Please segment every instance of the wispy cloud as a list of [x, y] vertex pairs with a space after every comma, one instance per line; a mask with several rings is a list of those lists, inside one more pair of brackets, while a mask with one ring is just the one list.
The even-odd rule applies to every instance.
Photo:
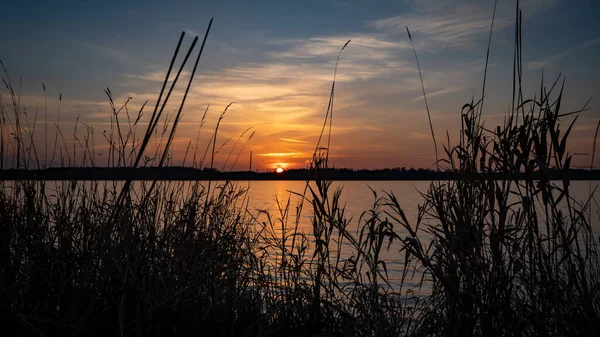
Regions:
[[88, 42], [78, 41], [83, 45], [105, 54], [113, 58], [122, 63], [132, 64], [136, 62], [133, 57], [126, 53], [122, 51], [106, 46]]
[[[131, 78], [144, 80], [154, 82], [163, 82], [166, 75], [166, 71], [162, 70], [158, 70], [140, 74], [127, 74], [124, 76]], [[180, 78], [184, 78], [189, 77], [191, 73], [188, 71], [182, 71]], [[172, 81], [176, 76], [176, 71], [170, 74], [169, 81]]]
[[209, 96], [228, 97], [235, 101], [261, 100], [268, 99], [272, 99], [297, 94], [298, 92], [295, 88], [289, 87], [282, 87], [277, 85], [256, 83], [257, 84], [244, 83], [234, 84], [232, 83], [226, 86], [218, 86], [211, 82], [211, 85], [203, 86], [201, 92]]
[[[430, 46], [434, 45], [441, 46], [452, 46], [459, 47], [471, 44], [478, 38], [485, 36], [489, 31], [493, 8], [489, 6], [484, 7], [479, 3], [456, 4], [450, 3], [437, 3], [429, 7], [421, 5], [414, 10], [404, 15], [391, 17], [370, 21], [369, 25], [383, 32], [391, 34], [406, 34], [406, 25], [416, 35], [421, 45]], [[511, 25], [511, 20], [507, 17], [497, 17], [495, 23], [496, 30]]]
[[565, 50], [550, 57], [536, 61], [528, 62], [528, 68], [532, 69], [536, 69], [545, 68], [555, 67], [559, 61], [568, 56], [582, 50], [600, 43], [600, 36], [590, 40], [569, 49]]
[[[489, 32], [493, 9], [493, 1], [486, 2], [476, 1], [451, 1], [422, 0], [413, 2], [413, 9], [406, 14], [368, 21], [368, 25], [386, 34], [406, 34], [406, 26], [408, 26], [412, 34], [416, 35], [418, 44], [429, 49], [443, 47], [463, 47], [471, 45], [481, 38], [485, 38]], [[501, 30], [514, 24], [514, 7], [504, 6], [500, 1], [494, 24], [494, 30]], [[523, 0], [520, 7], [527, 13], [534, 13], [538, 14], [554, 7], [558, 0]]]
[[298, 157], [304, 155], [303, 153], [299, 152], [271, 152], [269, 153], [262, 153], [258, 154], [259, 156], [270, 157]]
[[[360, 145], [350, 141], [358, 136], [371, 139], [364, 146], [375, 146], [384, 132], [390, 137], [399, 137], [401, 133], [391, 132], [383, 115], [397, 115], [402, 108], [392, 104], [384, 108], [379, 104], [403, 94], [409, 100], [420, 92], [417, 69], [409, 57], [407, 41], [399, 42], [382, 34], [355, 34], [324, 36], [290, 40], [266, 40], [259, 50], [263, 50], [261, 62], [242, 62], [227, 68], [201, 72], [186, 105], [190, 109], [200, 111], [199, 107], [211, 103], [210, 115], [232, 101], [237, 102], [230, 110], [230, 114], [235, 114], [235, 118], [223, 120], [221, 136], [226, 137], [233, 136], [249, 126], [254, 126], [257, 134], [248, 149], [254, 152], [264, 165], [269, 160], [279, 160], [295, 158], [308, 160], [321, 128], [333, 77], [335, 57], [347, 40], [353, 40], [343, 54], [338, 68], [337, 79], [340, 88], [336, 96], [334, 126], [331, 133], [341, 140], [333, 143], [332, 156], [341, 156]], [[438, 71], [429, 71], [425, 75], [431, 97], [460, 90], [461, 77]], [[145, 83], [162, 81], [165, 74], [161, 71], [150, 71], [142, 74], [129, 74], [128, 78]], [[139, 92], [127, 94], [139, 98], [149, 96]], [[445, 89], [450, 77], [454, 87]], [[173, 95], [173, 101], [179, 99], [180, 93], [176, 91]], [[373, 101], [372, 95], [379, 96], [377, 103]]]
[[301, 140], [286, 138], [279, 138], [280, 140], [288, 142], [297, 143], [307, 143], [309, 142]]
[[[427, 92], [427, 97], [429, 98], [442, 95], [453, 93], [460, 91], [463, 88], [457, 87], [449, 87], [447, 88], [442, 89], [428, 93]], [[422, 101], [424, 96], [420, 95], [415, 97], [412, 101], [413, 102]]]
[[333, 36], [328, 36], [314, 37], [306, 39], [284, 40], [275, 43], [289, 46], [288, 50], [271, 53], [271, 56], [278, 58], [310, 58], [325, 57], [330, 58], [338, 53], [340, 49], [348, 40], [352, 40], [348, 48], [353, 50], [350, 53], [358, 57], [376, 60], [387, 59], [393, 53], [399, 49], [411, 48], [407, 41], [394, 41], [382, 34], [366, 34], [353, 34]]
[[[322, 126], [337, 54], [346, 41], [352, 40], [342, 54], [338, 68], [333, 132], [332, 159], [351, 155], [358, 158], [376, 148], [381, 150], [381, 157], [389, 156], [397, 145], [409, 142], [413, 152], [428, 151], [423, 160], [432, 156], [428, 149], [429, 130], [419, 102], [422, 98], [419, 77], [404, 26], [408, 25], [418, 37], [419, 50], [424, 50], [423, 75], [429, 99], [469, 90], [472, 73], [479, 73], [484, 61], [460, 54], [456, 59], [439, 61], [438, 55], [434, 60], [429, 52], [436, 48], [465, 46], [482, 40], [484, 46], [491, 22], [492, 6], [473, 1], [466, 3], [436, 3], [428, 6], [419, 4], [400, 16], [384, 18], [363, 23], [361, 29], [354, 33], [313, 36], [289, 39], [265, 37], [262, 41], [253, 41], [254, 55], [248, 60], [244, 59], [226, 67], [200, 71], [186, 103], [186, 111], [195, 109], [192, 118], [199, 119], [205, 106], [211, 104], [208, 120], [216, 119], [226, 104], [235, 101], [222, 125], [219, 136], [226, 137], [235, 136], [252, 125], [257, 135], [248, 147], [263, 165], [270, 161], [308, 160]], [[149, 87], [164, 79], [164, 72], [154, 70], [139, 74], [131, 73], [127, 78], [140, 82]], [[495, 28], [502, 29], [512, 24], [514, 19], [505, 7], [496, 17]], [[448, 115], [450, 107], [432, 104], [434, 122]], [[238, 51], [222, 52], [222, 58], [239, 57]], [[436, 123], [438, 129], [453, 128], [447, 123]], [[140, 89], [137, 96], [128, 92], [128, 96], [147, 97]], [[175, 91], [172, 99], [177, 100], [181, 94]]]

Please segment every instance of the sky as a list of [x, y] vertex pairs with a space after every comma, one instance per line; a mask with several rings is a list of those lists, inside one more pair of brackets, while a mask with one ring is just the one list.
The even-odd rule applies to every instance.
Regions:
[[[139, 138], [148, 122], [180, 34], [186, 33], [180, 54], [184, 54], [196, 34], [202, 39], [211, 16], [214, 21], [185, 106], [172, 149], [172, 164], [193, 165], [193, 151], [197, 151], [197, 165], [212, 137], [218, 119], [227, 105], [232, 103], [220, 124], [216, 143], [214, 167], [226, 170], [247, 170], [252, 152], [252, 169], [307, 168], [324, 121], [338, 50], [351, 39], [339, 58], [330, 149], [330, 166], [373, 169], [401, 167], [434, 168], [435, 156], [415, 57], [404, 26], [409, 26], [418, 56], [440, 154], [449, 134], [451, 143], [456, 144], [460, 125], [460, 110], [463, 104], [480, 97], [494, 1], [376, 0], [269, 1], [265, 0], [169, 1], [122, 2], [104, 1], [15, 1], [3, 4], [0, 16], [0, 55], [14, 88], [19, 88], [20, 107], [31, 116], [38, 111], [34, 137], [40, 159], [49, 165], [53, 145], [59, 109], [61, 135], [58, 149], [82, 157], [81, 141], [87, 127], [93, 129], [95, 165], [105, 165], [109, 146], [102, 133], [110, 132], [112, 111], [104, 90], [109, 87], [118, 109], [131, 96], [127, 108], [133, 120], [145, 101], [149, 100], [135, 136]], [[591, 154], [594, 132], [600, 113], [600, 41], [600, 2], [591, 0], [522, 0], [523, 28], [524, 95], [531, 98], [538, 91], [542, 78], [549, 84], [561, 74], [565, 78], [564, 111], [579, 109], [590, 98], [589, 110], [581, 114], [570, 138], [570, 152]], [[498, 1], [490, 52], [483, 119], [489, 127], [498, 125], [511, 104], [515, 1]], [[189, 62], [165, 112], [172, 117], [180, 101], [193, 65]], [[573, 160], [574, 166], [589, 166], [590, 156], [576, 155]], [[0, 92], [6, 111], [11, 111], [8, 91], [3, 87]], [[42, 133], [45, 113], [49, 132]], [[208, 106], [205, 122], [199, 133], [202, 117]], [[147, 150], [150, 158], [155, 150], [155, 144]], [[127, 118], [120, 112], [123, 128]], [[165, 129], [162, 120], [157, 130]]]

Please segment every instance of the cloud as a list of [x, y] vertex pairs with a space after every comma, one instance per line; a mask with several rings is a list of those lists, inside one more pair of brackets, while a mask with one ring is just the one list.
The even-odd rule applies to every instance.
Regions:
[[[156, 70], [141, 74], [127, 74], [124, 76], [131, 78], [144, 80], [154, 82], [163, 82], [165, 79], [166, 71], [160, 70]], [[181, 76], [180, 74], [180, 79], [189, 77], [191, 73], [188, 71], [182, 71]], [[171, 81], [175, 78], [177, 73], [176, 71], [172, 71], [169, 77], [169, 81]]]
[[[428, 93], [426, 91], [427, 98], [435, 97], [436, 96], [443, 95], [460, 91], [463, 88], [457, 87], [449, 87], [442, 89], [438, 90]], [[419, 95], [414, 98], [411, 102], [415, 102], [424, 100], [423, 99], [423, 95]]]
[[[368, 25], [385, 34], [406, 36], [406, 26], [410, 29], [415, 41], [421, 48], [430, 50], [442, 47], [462, 47], [469, 46], [481, 39], [488, 37], [492, 20], [493, 8], [493, 1], [486, 2], [476, 1], [454, 1], [421, 0], [413, 2], [412, 10], [405, 14], [368, 21]], [[505, 6], [499, 1], [497, 8], [494, 24], [494, 31], [505, 29], [514, 25], [515, 9], [513, 4]], [[555, 7], [560, 0], [524, 0], [519, 3], [528, 20], [528, 14], [533, 12], [537, 16]]]
[[[268, 44], [273, 44], [279, 48], [268, 53], [267, 57], [280, 63], [284, 60], [287, 74], [301, 74], [308, 79], [332, 82], [336, 58], [342, 46], [349, 40], [351, 41], [341, 54], [336, 80], [340, 82], [349, 82], [366, 81], [410, 73], [415, 71], [412, 63], [402, 60], [400, 52], [409, 48], [407, 41], [398, 41], [383, 34], [357, 33], [353, 34], [311, 37], [304, 39], [282, 40], [272, 41]], [[298, 72], [290, 72], [294, 69]]]
[[308, 38], [308, 39], [283, 40], [275, 43], [289, 46], [288, 50], [270, 53], [272, 57], [279, 58], [312, 58], [323, 57], [330, 58], [337, 55], [341, 48], [349, 39], [351, 41], [347, 48], [353, 51], [346, 52], [361, 58], [367, 58], [371, 60], [376, 60], [387, 59], [397, 50], [410, 48], [410, 45], [405, 41], [394, 41], [382, 34], [347, 34], [349, 35], [325, 36]]
[[528, 62], [528, 69], [535, 69], [555, 67], [559, 61], [566, 57], [579, 51], [598, 44], [600, 43], [600, 37], [597, 37], [569, 49], [565, 50], [550, 57], [536, 61]]
[[[406, 34], [406, 25], [418, 44], [429, 49], [433, 46], [445, 46], [462, 47], [472, 44], [476, 39], [489, 35], [493, 6], [488, 5], [484, 7], [477, 3], [454, 3], [450, 2], [429, 4], [429, 0], [417, 3], [415, 10], [407, 14], [369, 21], [370, 26], [380, 31], [390, 34]], [[509, 16], [497, 16], [494, 23], [494, 29], [500, 29], [510, 26], [512, 22]]]
[[[380, 34], [356, 34], [314, 37], [301, 40], [265, 41], [263, 62], [242, 62], [226, 68], [198, 73], [186, 105], [186, 111], [193, 109], [199, 111], [184, 115], [184, 122], [194, 118], [197, 122], [207, 103], [212, 105], [206, 120], [209, 126], [215, 118], [215, 114], [231, 101], [235, 101], [228, 114], [235, 114], [234, 118], [226, 117], [219, 132], [221, 137], [237, 136], [243, 129], [254, 125], [257, 135], [248, 149], [253, 150], [264, 166], [268, 158], [290, 158], [309, 159], [322, 127], [332, 81], [335, 59], [340, 48], [349, 39], [353, 40], [343, 54], [338, 68], [334, 120], [332, 132], [335, 137], [332, 150], [333, 156], [342, 155], [361, 145], [342, 140], [345, 134], [350, 139], [369, 136], [372, 140], [365, 144], [364, 151], [373, 146], [378, 147], [377, 140], [384, 132], [389, 131], [388, 122], [381, 116], [398, 114], [402, 107], [391, 105], [385, 109], [378, 105], [386, 98], [409, 94], [408, 102], [420, 92], [418, 74], [412, 60], [402, 57], [412, 57], [405, 42], [399, 44]], [[431, 83], [431, 96], [440, 95], [458, 90], [462, 78], [452, 75], [451, 81], [458, 88], [444, 89], [449, 80], [446, 72], [425, 72], [426, 83]], [[130, 80], [138, 80], [144, 87], [164, 79], [164, 71], [150, 71], [145, 73], [127, 75]], [[126, 93], [137, 99], [143, 97], [154, 98], [155, 94], [145, 94], [141, 91]], [[170, 99], [175, 102], [180, 99], [182, 93], [176, 90]], [[277, 52], [269, 49], [274, 43], [277, 47]], [[373, 95], [380, 97], [376, 103], [373, 99]], [[180, 132], [191, 134], [182, 127]]]
[[288, 142], [297, 143], [309, 143], [306, 141], [293, 139], [287, 138], [279, 138], [280, 140]]
[[[198, 72], [186, 104], [184, 121], [199, 121], [207, 104], [211, 105], [206, 124], [212, 126], [227, 103], [235, 101], [219, 130], [219, 138], [235, 137], [248, 126], [253, 126], [257, 135], [247, 149], [255, 152], [257, 160], [264, 165], [269, 161], [293, 158], [309, 160], [322, 127], [332, 82], [336, 58], [345, 41], [352, 40], [341, 55], [337, 73], [333, 128], [332, 158], [348, 156], [365, 157], [355, 151], [368, 152], [385, 144], [386, 150], [390, 151], [405, 139], [419, 140], [428, 138], [429, 128], [418, 101], [422, 99], [420, 82], [409, 40], [396, 34], [401, 32], [405, 33], [401, 20], [396, 17], [364, 23], [361, 32], [288, 39], [264, 39], [253, 44], [254, 52], [249, 61], [244, 59], [222, 68], [202, 69]], [[404, 16], [416, 24], [410, 29], [432, 38], [448, 38], [451, 44], [466, 43], [488, 33], [492, 10], [479, 11], [476, 5], [467, 5], [466, 21], [453, 28], [453, 22], [458, 22], [459, 9], [445, 8], [433, 12], [418, 8]], [[469, 87], [466, 72], [478, 72], [472, 61], [459, 58], [449, 67], [447, 62], [438, 63], [423, 55], [423, 74], [428, 97], [441, 96], [461, 91]], [[164, 80], [164, 71], [152, 70], [142, 73], [129, 73], [127, 79], [140, 84], [126, 96], [155, 99], [156, 93], [147, 94], [152, 86], [155, 91], [158, 82]], [[444, 114], [446, 110], [432, 106], [434, 120]], [[182, 94], [177, 88], [170, 99], [176, 103]], [[192, 125], [179, 131], [189, 137]], [[422, 145], [411, 145], [411, 149], [418, 152]], [[219, 57], [228, 58], [233, 56], [225, 52]], [[420, 20], [433, 22], [416, 25]], [[436, 15], [446, 16], [446, 21], [441, 20]]]
[[135, 64], [135, 59], [128, 54], [124, 52], [110, 47], [92, 43], [88, 42], [79, 41], [80, 44], [101, 52], [117, 60], [122, 63]]
[[262, 153], [258, 154], [259, 156], [272, 157], [292, 157], [294, 158], [305, 155], [304, 153], [298, 152], [272, 152], [268, 153]]
[[406, 135], [411, 139], [414, 139], [423, 141], [424, 140], [431, 140], [432, 138], [431, 133], [417, 132], [410, 132]]
[[295, 88], [285, 87], [269, 84], [259, 84], [241, 83], [239, 84], [232, 84], [225, 86], [213, 85], [213, 84], [202, 87], [201, 92], [209, 96], [228, 97], [234, 101], [240, 101], [257, 100], [272, 99], [296, 94], [300, 93]]

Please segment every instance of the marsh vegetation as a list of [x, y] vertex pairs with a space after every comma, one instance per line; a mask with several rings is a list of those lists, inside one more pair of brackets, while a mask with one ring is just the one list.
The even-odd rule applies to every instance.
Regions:
[[[329, 147], [335, 89], [335, 76], [323, 127], [310, 167], [316, 180], [295, 193], [302, 201], [278, 200], [279, 210], [276, 214], [248, 212], [246, 187], [227, 182], [195, 182], [190, 186], [180, 182], [149, 181], [134, 189], [131, 182], [61, 182], [54, 191], [44, 181], [26, 180], [0, 184], [0, 313], [5, 328], [27, 335], [118, 335], [337, 336], [413, 336], [600, 335], [600, 262], [590, 214], [594, 190], [583, 204], [576, 201], [570, 194], [568, 138], [579, 112], [561, 111], [562, 85], [558, 80], [547, 86], [542, 82], [539, 94], [529, 100], [522, 96], [521, 25], [515, 25], [515, 50], [513, 100], [502, 125], [490, 128], [482, 122], [484, 98], [464, 104], [460, 114], [462, 127], [458, 144], [446, 144], [438, 162], [439, 168], [459, 174], [456, 180], [432, 182], [423, 197], [416, 221], [409, 220], [393, 192], [373, 191], [373, 205], [352, 226], [341, 199], [343, 192], [320, 174], [329, 167]], [[182, 42], [182, 35], [146, 129], [139, 131], [143, 107], [135, 117], [124, 116], [107, 89], [112, 112], [110, 132], [105, 135], [110, 147], [110, 166], [166, 166], [183, 106], [210, 29], [209, 24], [178, 112], [166, 123], [163, 110], [196, 43], [196, 38], [170, 83], [171, 73]], [[3, 169], [10, 159], [16, 168], [39, 167], [55, 159], [67, 165], [95, 165], [89, 126], [69, 144], [58, 131], [51, 158], [41, 160], [33, 140], [37, 118], [26, 115], [7, 75], [8, 104], [1, 104], [1, 156]], [[224, 111], [204, 152], [197, 143], [190, 154], [194, 166], [213, 168], [218, 132]], [[403, 261], [401, 281], [391, 283], [383, 253], [392, 247]], [[501, 180], [469, 179], [481, 173], [498, 173], [508, 178]], [[299, 231], [305, 212], [310, 212], [311, 232]], [[551, 180], [544, 174], [551, 169], [564, 173], [561, 180]], [[161, 140], [152, 157], [148, 145], [154, 134]]]

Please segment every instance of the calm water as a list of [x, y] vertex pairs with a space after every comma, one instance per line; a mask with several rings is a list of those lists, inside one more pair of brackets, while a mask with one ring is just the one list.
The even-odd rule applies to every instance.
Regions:
[[[429, 181], [346, 181], [342, 182], [334, 182], [330, 191], [337, 187], [343, 188], [342, 199], [346, 207], [346, 216], [354, 218], [352, 222], [357, 223], [362, 212], [368, 210], [374, 203], [373, 189], [379, 197], [384, 195], [384, 191], [394, 193], [404, 210], [409, 221], [416, 221], [417, 213], [417, 206], [424, 202], [419, 192], [426, 192], [430, 184]], [[276, 214], [278, 208], [276, 199], [285, 203], [290, 197], [290, 205], [294, 206], [300, 201], [300, 197], [290, 192], [302, 193], [306, 185], [305, 181], [254, 181], [250, 182], [243, 182], [244, 186], [249, 183], [249, 209], [264, 209]], [[309, 219], [311, 214], [307, 213]]]
[[[331, 194], [337, 186], [343, 188], [341, 197], [342, 203], [345, 207], [345, 217], [350, 220], [349, 230], [358, 229], [359, 225], [359, 219], [362, 213], [371, 209], [375, 200], [372, 190], [376, 192], [378, 196], [385, 196], [384, 191], [393, 193], [396, 197], [411, 225], [416, 224], [418, 206], [423, 204], [423, 198], [419, 193], [425, 193], [430, 185], [430, 181], [346, 181], [342, 182], [334, 182], [330, 190]], [[295, 217], [295, 209], [301, 199], [296, 193], [302, 194], [307, 183], [303, 181], [241, 181], [234, 183], [241, 187], [248, 187], [248, 210], [261, 221], [267, 221], [266, 215], [260, 210], [269, 212], [276, 224], [280, 214], [278, 203], [284, 208], [289, 199], [290, 211], [288, 226], [293, 226]], [[399, 253], [400, 245], [396, 244], [380, 256], [386, 263], [392, 285], [399, 283], [404, 259], [404, 253]], [[599, 186], [600, 182], [576, 181], [571, 183], [571, 196], [577, 201], [587, 200], [589, 188], [593, 189]], [[307, 234], [312, 233], [312, 226], [311, 222], [312, 210], [309, 204], [305, 202], [298, 230]], [[596, 239], [600, 236], [600, 216], [596, 199], [592, 200], [591, 225]], [[46, 182], [46, 188], [51, 194], [65, 187], [64, 182]], [[397, 225], [393, 228], [399, 233], [402, 238], [408, 234]], [[427, 233], [422, 232], [420, 237], [424, 245], [428, 243]], [[342, 252], [342, 257], [348, 257], [353, 250], [348, 247]], [[0, 184], [4, 188], [10, 187], [11, 182]], [[177, 186], [189, 187], [192, 183], [187, 182]], [[139, 186], [150, 183], [136, 182], [133, 187]], [[163, 186], [176, 186], [167, 182], [162, 182]], [[417, 279], [405, 285], [410, 286], [416, 284]], [[276, 227], [275, 231], [281, 234], [281, 227]], [[426, 223], [431, 220], [426, 217], [424, 221]], [[112, 181], [107, 184], [112, 186]], [[308, 257], [313, 256], [309, 252]]]
[[[393, 192], [411, 225], [416, 224], [418, 205], [423, 205], [423, 198], [420, 193], [426, 193], [431, 181], [347, 181], [343, 182], [335, 182], [332, 187], [343, 187], [343, 192], [341, 197], [346, 207], [345, 215], [352, 220], [349, 228], [358, 228], [361, 213], [368, 210], [373, 206], [374, 200], [373, 189], [379, 197], [384, 195], [383, 191]], [[295, 207], [302, 198], [291, 192], [302, 193], [307, 183], [300, 181], [253, 181], [239, 183], [244, 186], [249, 186], [249, 210], [255, 212], [257, 216], [261, 216], [256, 210], [266, 210], [277, 218], [279, 211], [277, 199], [283, 208], [289, 198], [291, 211], [295, 212]], [[399, 253], [399, 245], [392, 245], [390, 250], [385, 252], [381, 257], [386, 262], [392, 283], [399, 282], [403, 265], [404, 253]], [[587, 199], [590, 185], [590, 181], [573, 181], [570, 188], [571, 196], [577, 201], [582, 202]], [[312, 226], [310, 220], [312, 211], [308, 204], [305, 204], [299, 230], [305, 233], [312, 233]], [[600, 225], [598, 207], [597, 203], [592, 200], [591, 224], [596, 238], [600, 235]], [[597, 180], [591, 183], [592, 190], [600, 184]], [[408, 235], [397, 226], [401, 237]], [[427, 235], [422, 232], [424, 238], [423, 243], [427, 243]], [[290, 214], [290, 220], [294, 219], [294, 213]], [[414, 280], [412, 286], [419, 280]], [[347, 257], [346, 252], [341, 255]], [[425, 223], [430, 219], [425, 218]]]
[[[412, 224], [416, 223], [419, 204], [423, 204], [423, 199], [419, 192], [425, 192], [430, 185], [430, 181], [371, 181], [367, 182], [355, 181], [333, 182], [330, 189], [331, 195], [337, 186], [343, 189], [341, 197], [342, 203], [345, 207], [345, 216], [350, 221], [349, 230], [358, 230], [361, 213], [372, 209], [375, 199], [373, 191], [377, 193], [378, 197], [386, 195], [383, 191], [393, 192], [403, 209], [408, 220]], [[277, 217], [280, 213], [278, 203], [284, 208], [289, 199], [290, 205], [289, 225], [294, 224], [296, 207], [302, 198], [295, 193], [302, 194], [307, 183], [303, 181], [253, 181], [241, 183], [249, 187], [249, 210], [254, 211], [259, 218], [266, 218], [257, 210], [264, 210]], [[385, 261], [390, 283], [395, 286], [400, 283], [404, 261], [404, 252], [400, 253], [400, 243], [391, 245], [389, 250], [382, 252], [380, 259]], [[312, 233], [312, 227], [311, 218], [313, 213], [310, 205], [305, 202], [298, 230], [304, 233]], [[346, 244], [342, 251], [341, 258], [348, 258], [354, 250]], [[414, 278], [404, 282], [410, 288], [416, 287], [419, 278]], [[402, 237], [406, 236], [399, 225], [395, 227]], [[310, 191], [306, 195], [310, 201]], [[280, 227], [278, 232], [281, 233]]]
[[[420, 193], [425, 193], [430, 185], [431, 181], [345, 181], [343, 182], [334, 182], [331, 189], [332, 193], [335, 187], [341, 187], [343, 190], [341, 198], [347, 208], [345, 213], [348, 218], [352, 217], [352, 221], [356, 226], [362, 212], [368, 210], [373, 206], [374, 200], [373, 190], [380, 196], [385, 196], [384, 192], [393, 192], [411, 224], [416, 222], [418, 206], [423, 204], [423, 198]], [[296, 206], [301, 198], [294, 193], [302, 193], [306, 185], [304, 181], [253, 181], [249, 182], [237, 182], [242, 186], [249, 186], [249, 211], [265, 210], [273, 214], [278, 214], [278, 206], [277, 199], [283, 206], [289, 199], [291, 208]], [[596, 181], [591, 182], [587, 181], [573, 181], [570, 188], [571, 197], [582, 203], [588, 199], [590, 186], [592, 191], [600, 186], [600, 182]], [[600, 187], [591, 203], [592, 209], [592, 228], [600, 235], [600, 229], [598, 207], [597, 196], [600, 191]], [[304, 217], [310, 219], [311, 213], [309, 207], [305, 206]]]

